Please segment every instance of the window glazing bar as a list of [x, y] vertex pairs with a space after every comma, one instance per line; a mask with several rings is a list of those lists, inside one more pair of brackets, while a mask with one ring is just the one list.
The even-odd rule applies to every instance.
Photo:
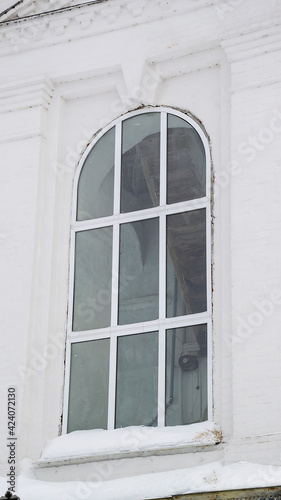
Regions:
[[159, 348], [158, 357], [158, 427], [165, 427], [165, 406], [166, 408], [165, 399], [165, 364], [166, 343], [165, 336], [165, 328], [161, 327], [159, 331], [159, 335], [158, 350]]
[[119, 214], [102, 218], [76, 222], [72, 227], [75, 231], [80, 231], [95, 228], [105, 227], [117, 223], [123, 223], [140, 220], [143, 220], [159, 216], [163, 214], [170, 215], [181, 212], [186, 212], [198, 209], [205, 208], [208, 204], [209, 201], [207, 197], [202, 197], [202, 198], [159, 207], [155, 207], [139, 211], [129, 213]]
[[166, 195], [167, 163], [167, 112], [161, 112], [160, 133], [160, 206], [166, 205]]
[[110, 339], [110, 349], [109, 372], [109, 381], [108, 404], [108, 430], [114, 429], [115, 423], [115, 410], [116, 388], [116, 379], [117, 357], [117, 335], [112, 335]]
[[155, 320], [139, 323], [132, 324], [118, 325], [116, 327], [106, 328], [77, 332], [70, 332], [69, 337], [72, 341], [83, 340], [87, 340], [110, 337], [113, 335], [119, 336], [137, 333], [142, 333], [157, 330], [164, 325], [167, 329], [185, 327], [207, 323], [206, 322], [212, 317], [207, 311], [202, 313], [197, 313], [185, 316], [172, 317], [165, 320]]
[[118, 122], [115, 127], [115, 154], [114, 177], [114, 197], [113, 212], [115, 215], [120, 213], [120, 197], [121, 175], [121, 159], [122, 137], [122, 122]]

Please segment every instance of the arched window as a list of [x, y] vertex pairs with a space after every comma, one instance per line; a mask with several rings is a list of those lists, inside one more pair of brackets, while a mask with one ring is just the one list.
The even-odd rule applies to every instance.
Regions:
[[208, 144], [202, 129], [192, 118], [172, 109], [155, 107], [130, 113], [117, 120], [100, 133], [87, 149], [80, 163], [75, 183], [74, 213], [72, 226], [70, 300], [67, 349], [66, 402], [63, 428], [68, 432], [80, 429], [111, 429], [135, 425], [156, 426], [183, 425], [207, 420], [210, 415], [210, 351], [211, 305], [210, 282], [210, 165]]

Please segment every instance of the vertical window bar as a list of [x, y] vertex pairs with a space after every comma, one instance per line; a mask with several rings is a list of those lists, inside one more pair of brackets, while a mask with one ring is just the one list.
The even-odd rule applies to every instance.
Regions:
[[[166, 215], [161, 215], [159, 219], [160, 226], [159, 231], [159, 264], [160, 268], [159, 273], [159, 319], [164, 321], [166, 312]], [[164, 427], [165, 423], [165, 341], [165, 328], [161, 327], [159, 330], [158, 357], [158, 427]]]
[[113, 235], [112, 258], [112, 290], [111, 295], [112, 293], [111, 308], [111, 326], [116, 326], [118, 318], [118, 302], [119, 276], [119, 241], [120, 227], [118, 223], [114, 223], [113, 228]]
[[167, 112], [161, 112], [160, 131], [160, 206], [166, 205], [166, 201], [167, 169]]
[[[159, 273], [159, 319], [164, 321], [166, 314], [166, 215], [161, 215], [159, 219]], [[158, 376], [158, 427], [164, 427], [165, 423], [165, 341], [165, 328], [161, 327], [159, 330], [159, 354], [158, 365], [159, 369]], [[166, 205], [166, 190], [167, 168], [167, 112], [161, 112], [160, 133], [160, 206]]]
[[[159, 229], [159, 296], [159, 320], [165, 319], [166, 315], [166, 216], [161, 214], [159, 221], [160, 226]], [[167, 112], [161, 112], [160, 133], [160, 207], [166, 204], [167, 157]]]
[[[120, 230], [119, 223], [115, 222], [113, 225], [113, 238], [112, 261], [112, 290], [111, 313], [111, 325], [116, 327], [118, 318], [118, 293], [119, 271], [119, 238]], [[114, 215], [118, 215], [120, 212], [120, 197], [121, 175], [121, 150], [122, 128], [122, 123], [120, 122], [116, 124], [115, 131], [115, 160], [114, 171], [115, 169], [114, 178]]]
[[[120, 227], [118, 222], [115, 222], [113, 226], [113, 240], [112, 263], [112, 291], [111, 314], [111, 325], [116, 327], [118, 319], [118, 304], [119, 260], [119, 243]], [[110, 430], [114, 429], [115, 423], [115, 410], [116, 388], [117, 339], [116, 335], [111, 335], [110, 342], [109, 382], [108, 407], [108, 429]], [[118, 215], [120, 212], [120, 198], [121, 176], [121, 163], [122, 141], [122, 123], [120, 120], [115, 127], [115, 154], [114, 177], [114, 200], [113, 211], [114, 215]]]
[[159, 232], [159, 319], [161, 320], [165, 319], [166, 315], [166, 215], [162, 214], [159, 219], [159, 225], [160, 223]]
[[120, 212], [120, 197], [121, 175], [121, 161], [122, 139], [122, 123], [121, 121], [116, 124], [115, 129], [115, 154], [114, 177], [114, 200], [113, 211], [114, 215], [119, 214]]
[[117, 338], [116, 334], [112, 334], [110, 340], [110, 349], [109, 372], [109, 381], [108, 404], [108, 430], [114, 429], [115, 425], [115, 410], [116, 388], [116, 376], [117, 354]]
[[74, 292], [74, 284], [75, 262], [75, 240], [76, 232], [73, 230], [71, 230], [70, 252], [70, 260], [71, 264], [70, 277], [70, 283], [68, 311], [68, 318], [67, 331], [70, 332], [72, 331], [73, 319], [73, 314]]
[[159, 333], [159, 339], [158, 346], [159, 344], [158, 359], [158, 427], [165, 427], [165, 411], [166, 407], [165, 398], [165, 378], [166, 374], [165, 365], [166, 341], [165, 328], [160, 326]]

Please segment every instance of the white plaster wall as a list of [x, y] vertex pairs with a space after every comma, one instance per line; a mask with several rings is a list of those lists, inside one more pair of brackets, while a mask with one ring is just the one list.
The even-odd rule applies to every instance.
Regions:
[[[214, 359], [213, 381], [214, 421], [222, 428], [226, 460], [250, 460], [268, 463], [279, 463], [280, 410], [280, 298], [275, 292], [281, 289], [280, 270], [281, 231], [279, 142], [281, 133], [280, 80], [275, 68], [280, 65], [281, 49], [276, 21], [280, 16], [280, 7], [274, 1], [216, 2], [201, 1], [151, 2], [146, 9], [138, 8], [136, 0], [129, 2], [131, 9], [120, 0], [103, 3], [38, 19], [39, 24], [32, 20], [0, 27], [3, 36], [0, 86], [1, 230], [1, 312], [2, 348], [0, 355], [1, 377], [1, 402], [6, 405], [5, 392], [8, 384], [17, 384], [20, 404], [18, 411], [20, 438], [19, 456], [38, 459], [45, 442], [60, 432], [64, 375], [64, 340], [67, 318], [69, 255], [69, 232], [74, 172], [81, 154], [95, 133], [116, 117], [143, 104], [174, 106], [191, 113], [201, 121], [210, 137], [215, 180], [214, 191], [213, 247]], [[1, 446], [0, 459], [4, 471], [6, 461], [6, 415], [2, 411], [0, 423]], [[265, 142], [261, 150], [249, 145], [249, 137], [260, 135]], [[255, 312], [258, 326], [240, 327], [251, 321]], [[18, 367], [28, 368], [24, 377]], [[81, 25], [88, 20], [88, 28]]]

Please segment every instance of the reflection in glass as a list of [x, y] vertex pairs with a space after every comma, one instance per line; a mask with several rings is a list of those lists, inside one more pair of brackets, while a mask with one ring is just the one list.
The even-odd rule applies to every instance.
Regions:
[[168, 136], [167, 159], [167, 200], [168, 204], [200, 198], [206, 195], [206, 180], [205, 153], [202, 141], [199, 135], [193, 127], [184, 120], [174, 115], [168, 114]]
[[123, 336], [118, 338], [117, 364], [116, 409], [116, 428], [136, 425], [157, 426], [157, 409], [158, 379], [158, 331], [128, 336]]
[[112, 227], [96, 229], [76, 233], [76, 246], [75, 265], [74, 288], [73, 325], [73, 331], [80, 331], [93, 329], [110, 326], [111, 316], [111, 285], [112, 279], [111, 275], [112, 259]]
[[113, 211], [113, 195], [114, 173], [115, 137], [115, 126], [105, 134], [101, 138], [94, 146], [88, 155], [83, 166], [79, 179], [77, 205], [77, 221], [112, 215]]
[[207, 402], [207, 325], [197, 325], [195, 326], [171, 329], [166, 331], [166, 339], [167, 343], [166, 350], [166, 424], [168, 426], [188, 424], [204, 421], [208, 419]]
[[189, 314], [204, 312], [207, 308], [206, 285], [206, 209], [201, 209], [188, 212], [171, 215], [167, 216], [167, 317], [174, 317]]
[[122, 224], [120, 228], [120, 267], [119, 290], [119, 324], [127, 324], [157, 319], [159, 315], [159, 229], [158, 218]]
[[160, 113], [149, 113], [138, 115], [123, 121], [122, 148], [121, 183], [121, 213], [149, 208], [159, 205], [159, 183], [160, 161]]
[[108, 397], [109, 373], [109, 339], [103, 339], [72, 344], [71, 357], [70, 391], [69, 396], [68, 431], [92, 429], [96, 428], [107, 429]]

